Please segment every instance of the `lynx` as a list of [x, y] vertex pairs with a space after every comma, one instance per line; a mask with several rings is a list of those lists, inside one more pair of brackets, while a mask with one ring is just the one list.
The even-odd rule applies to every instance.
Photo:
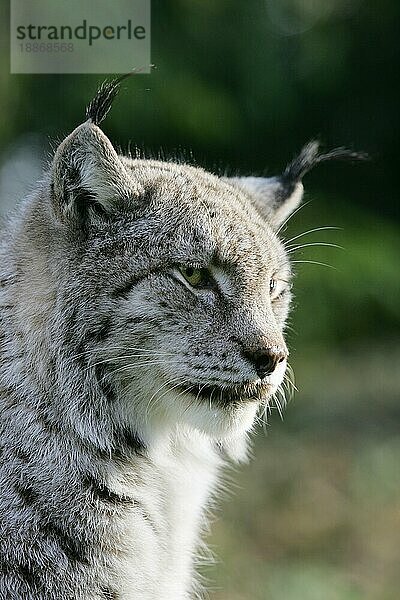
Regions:
[[284, 332], [291, 296], [289, 255], [277, 232], [303, 199], [302, 176], [320, 161], [353, 155], [342, 148], [320, 155], [317, 143], [309, 143], [278, 177], [223, 178], [186, 164], [132, 158], [119, 155], [100, 128], [122, 81], [105, 82], [87, 109], [87, 120], [62, 141], [35, 192], [24, 200], [3, 231], [0, 256], [0, 598], [6, 600], [182, 600], [200, 596], [194, 564], [207, 514], [226, 461], [241, 461], [246, 457], [247, 439], [258, 414], [271, 400], [284, 381], [288, 355]]

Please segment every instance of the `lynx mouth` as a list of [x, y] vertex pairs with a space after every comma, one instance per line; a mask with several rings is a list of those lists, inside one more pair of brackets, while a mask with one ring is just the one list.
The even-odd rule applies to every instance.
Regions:
[[198, 400], [203, 400], [209, 402], [210, 404], [214, 403], [225, 406], [247, 402], [263, 402], [274, 390], [273, 386], [268, 383], [262, 383], [258, 384], [250, 383], [226, 386], [209, 384], [188, 383], [180, 386], [181, 391], [184, 392]]

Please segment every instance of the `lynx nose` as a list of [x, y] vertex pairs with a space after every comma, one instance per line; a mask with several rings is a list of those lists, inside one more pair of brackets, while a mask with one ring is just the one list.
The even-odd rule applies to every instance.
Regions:
[[254, 351], [246, 351], [244, 354], [247, 359], [253, 364], [258, 375], [261, 379], [273, 373], [279, 363], [283, 362], [287, 357], [287, 352], [280, 348], [274, 347], [276, 348], [261, 348]]

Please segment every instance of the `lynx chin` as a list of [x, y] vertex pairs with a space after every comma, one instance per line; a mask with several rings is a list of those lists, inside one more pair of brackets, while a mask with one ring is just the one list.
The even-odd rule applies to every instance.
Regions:
[[201, 588], [194, 567], [207, 512], [225, 462], [245, 459], [247, 439], [259, 411], [264, 410], [284, 381], [288, 355], [283, 333], [290, 303], [291, 268], [287, 251], [278, 236], [279, 228], [300, 203], [303, 193], [302, 176], [320, 161], [354, 155], [342, 148], [320, 155], [317, 142], [309, 143], [278, 177], [222, 178], [190, 165], [131, 158], [119, 155], [99, 126], [108, 111], [122, 79], [103, 84], [87, 109], [87, 120], [63, 140], [36, 191], [23, 201], [4, 229], [0, 251], [0, 598], [14, 600], [180, 600], [201, 597]]

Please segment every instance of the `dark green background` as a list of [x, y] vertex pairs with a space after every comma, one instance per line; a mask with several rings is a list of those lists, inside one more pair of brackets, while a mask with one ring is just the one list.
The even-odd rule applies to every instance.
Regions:
[[[339, 226], [341, 230], [321, 231], [301, 239], [305, 242], [332, 242], [344, 246], [344, 251], [317, 247], [300, 250], [295, 259], [328, 262], [335, 270], [311, 264], [297, 264], [294, 290], [296, 298], [289, 339], [299, 390], [281, 422], [273, 409], [266, 431], [257, 434], [256, 460], [233, 477], [240, 484], [223, 503], [210, 542], [220, 560], [214, 570], [207, 570], [214, 599], [235, 600], [398, 599], [399, 584], [400, 537], [399, 280], [398, 171], [399, 98], [397, 89], [400, 3], [396, 0], [176, 0], [170, 1], [152, 0], [152, 74], [134, 77], [123, 85], [123, 90], [103, 127], [110, 138], [124, 150], [137, 147], [149, 155], [184, 158], [217, 172], [277, 174], [306, 141], [317, 136], [328, 147], [343, 145], [370, 153], [371, 160], [364, 164], [326, 163], [305, 180], [308, 204], [294, 217], [284, 234], [286, 238], [316, 226]], [[9, 76], [7, 6], [1, 5], [3, 50], [0, 60], [0, 152], [3, 163], [25, 144], [42, 160], [54, 144], [83, 120], [84, 108], [102, 78], [97, 76]], [[20, 187], [30, 188], [29, 172], [17, 172]], [[3, 202], [14, 203], [12, 199], [3, 185]]]

